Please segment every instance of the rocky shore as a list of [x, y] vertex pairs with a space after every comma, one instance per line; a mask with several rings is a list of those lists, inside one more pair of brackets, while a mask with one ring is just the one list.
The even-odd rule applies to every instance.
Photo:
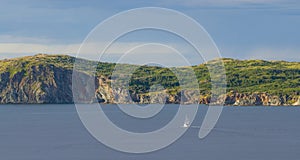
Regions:
[[209, 95], [200, 95], [200, 96], [191, 90], [183, 91], [174, 95], [166, 95], [167, 91], [156, 92], [138, 95], [130, 95], [125, 91], [120, 89], [114, 90], [107, 86], [107, 81], [102, 78], [99, 82], [99, 87], [96, 92], [96, 101], [103, 103], [124, 103], [128, 104], [133, 103], [147, 104], [152, 103], [165, 103], [176, 104], [180, 103], [185, 104], [193, 104], [197, 103], [202, 104], [216, 104], [214, 105], [222, 104], [232, 106], [289, 106], [287, 105], [300, 106], [300, 96], [296, 95], [281, 95], [279, 96], [266, 93], [240, 93], [232, 91], [224, 95], [220, 96], [213, 101]]

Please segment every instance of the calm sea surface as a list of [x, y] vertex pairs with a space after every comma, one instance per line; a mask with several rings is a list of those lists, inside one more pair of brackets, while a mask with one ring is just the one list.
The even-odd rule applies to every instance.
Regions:
[[[129, 154], [116, 151], [105, 146], [92, 137], [82, 124], [78, 116], [74, 105], [2, 105], [0, 108], [0, 159], [3, 160], [134, 160], [140, 159], [145, 160], [214, 160], [218, 159], [227, 160], [300, 160], [300, 107], [225, 107], [221, 116], [214, 130], [203, 140], [198, 139], [198, 128], [191, 128], [175, 143], [164, 149], [150, 153], [144, 154]], [[114, 105], [105, 105], [103, 108], [111, 120], [121, 128], [136, 132], [145, 132], [152, 131], [161, 127], [166, 124], [173, 117], [177, 110], [176, 105], [167, 105], [163, 111], [155, 118], [151, 119], [140, 120], [125, 115]], [[192, 125], [196, 126], [200, 126], [207, 109], [207, 106], [201, 106], [198, 111], [197, 116]]]

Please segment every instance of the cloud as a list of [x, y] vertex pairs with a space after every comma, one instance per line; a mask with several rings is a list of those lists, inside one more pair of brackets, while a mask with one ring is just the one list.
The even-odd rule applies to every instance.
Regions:
[[[0, 43], [0, 59], [18, 57], [37, 54], [37, 53], [54, 54], [66, 54], [76, 56], [81, 44], [50, 44], [28, 43]], [[139, 64], [139, 62], [143, 61], [143, 58], [148, 57], [152, 54], [153, 56], [159, 59], [163, 59], [165, 62], [174, 63], [174, 66], [181, 64], [176, 61], [174, 57], [175, 52], [169, 48], [161, 46], [156, 46], [147, 45], [138, 48], [138, 55], [132, 56], [130, 61], [127, 57], [126, 63], [132, 63]], [[105, 61], [114, 62], [118, 61], [124, 54], [137, 46], [140, 46], [149, 42], [117, 42], [112, 45], [106, 50], [105, 54], [101, 57], [101, 61]], [[80, 57], [88, 59], [94, 60], [99, 58], [99, 48], [104, 48], [106, 43], [102, 42], [97, 43], [92, 43], [84, 44], [85, 49], [81, 51]], [[197, 55], [194, 50], [186, 46], [179, 44], [175, 43], [163, 44], [172, 48], [173, 48], [179, 52], [182, 56], [191, 61], [192, 64], [198, 64], [203, 61], [199, 62], [199, 54], [198, 59], [193, 55]]]
[[48, 38], [44, 38], [30, 37], [19, 36], [11, 35], [0, 35], [0, 43], [24, 43], [22, 42], [31, 43], [36, 43], [45, 44], [50, 43], [56, 41]]
[[1, 54], [10, 53], [18, 53], [21, 55], [24, 53], [72, 53], [76, 52], [76, 50], [75, 48], [79, 46], [75, 45], [47, 45], [39, 44], [21, 43], [1, 43], [0, 46], [1, 50], [0, 52]]
[[[29, 43], [0, 43], [0, 59], [18, 57], [37, 54], [37, 53], [56, 54], [65, 54], [69, 55], [76, 56], [78, 50], [81, 44], [52, 45]], [[254, 49], [246, 49], [242, 50], [237, 53], [233, 50], [223, 50], [223, 57], [235, 58], [240, 59], [253, 59], [274, 60], [278, 60], [295, 61], [300, 62], [300, 48], [261, 47]], [[140, 47], [131, 53], [121, 61], [122, 63], [143, 64], [147, 58], [150, 59], [158, 59], [159, 63], [166, 64], [169, 66], [183, 66], [183, 59], [179, 58], [174, 51], [169, 48], [153, 46], [146, 45], [148, 46]], [[146, 43], [136, 42], [118, 42], [110, 47], [104, 56], [99, 60], [109, 62], [118, 62], [123, 55], [124, 57], [124, 53], [135, 47]], [[179, 44], [166, 44], [169, 46], [179, 51], [181, 56], [188, 60], [191, 65], [196, 65], [204, 62], [200, 55], [189, 48], [182, 46]], [[87, 44], [88, 48], [86, 53], [82, 54], [81, 53], [81, 57], [89, 59], [95, 60], [95, 48], [103, 47], [104, 43], [95, 43], [93, 44]]]

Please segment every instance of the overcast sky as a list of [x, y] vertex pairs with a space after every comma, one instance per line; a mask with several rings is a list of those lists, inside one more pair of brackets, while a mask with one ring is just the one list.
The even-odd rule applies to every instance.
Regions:
[[[0, 59], [34, 54], [38, 53], [59, 54], [68, 54], [75, 55], [80, 45], [89, 32], [100, 22], [119, 12], [139, 7], [162, 7], [177, 10], [193, 18], [205, 28], [211, 36], [217, 45], [221, 53], [222, 57], [226, 57], [242, 59], [256, 59], [277, 60], [300, 61], [300, 2], [296, 0], [217, 0], [213, 1], [209, 0], [134, 0], [121, 1], [111, 0], [107, 1], [95, 0], [90, 1], [82, 0], [63, 1], [61, 0], [2, 0], [0, 6]], [[154, 42], [180, 46], [182, 42], [171, 35], [163, 35], [159, 32], [149, 31], [138, 33], [134, 33], [118, 41], [116, 47], [110, 50], [111, 54], [105, 58], [105, 61], [115, 61], [120, 48], [129, 47], [129, 48], [141, 43]], [[193, 56], [189, 55], [192, 50], [186, 48], [185, 52], [187, 59], [193, 59]], [[141, 51], [141, 53], [148, 54]]]

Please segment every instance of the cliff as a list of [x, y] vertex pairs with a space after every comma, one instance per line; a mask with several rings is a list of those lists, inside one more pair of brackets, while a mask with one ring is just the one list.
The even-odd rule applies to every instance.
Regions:
[[[106, 82], [109, 80], [101, 78], [99, 87], [96, 91], [96, 101], [103, 103], [123, 103], [127, 104], [134, 103], [148, 104], [153, 103], [165, 103], [180, 104], [178, 103], [187, 104], [191, 104], [195, 103], [204, 104], [208, 104], [211, 102], [211, 98], [209, 95], [205, 95], [197, 96], [193, 91], [189, 90], [184, 91], [171, 94], [165, 94], [169, 91], [165, 90], [158, 92], [150, 92], [146, 94], [137, 94], [131, 95], [123, 90], [114, 90], [108, 86]], [[262, 93], [239, 93], [234, 91], [230, 91], [230, 92], [217, 98], [217, 101], [214, 102], [215, 105], [223, 103], [226, 105], [239, 106], [275, 106], [292, 105], [296, 106], [300, 105], [300, 96], [294, 95], [272, 95], [266, 92]], [[130, 96], [133, 99], [130, 102]]]
[[8, 72], [4, 72], [0, 74], [0, 103], [62, 103], [72, 103], [72, 88], [71, 84], [72, 80], [72, 71], [61, 68], [51, 65], [39, 65], [37, 66], [33, 66], [29, 68], [25, 71], [23, 70], [14, 74]]
[[[72, 82], [72, 74], [75, 58], [63, 55], [50, 55], [38, 54], [40, 55], [11, 59], [0, 61], [0, 104], [17, 103], [26, 103], [30, 104], [43, 103], [73, 103]], [[267, 106], [290, 105], [300, 105], [300, 63], [279, 61], [274, 62], [258, 60], [254, 60], [242, 61], [230, 59], [223, 59], [227, 73], [228, 93], [217, 98], [216, 104], [225, 101], [225, 105], [263, 105]], [[196, 66], [192, 66], [197, 75], [201, 92], [200, 96], [194, 93], [193, 89], [181, 91], [176, 78], [169, 69], [151, 66], [140, 66], [138, 70], [134, 73], [129, 86], [129, 93], [120, 88], [112, 89], [110, 85], [112, 81], [111, 74], [115, 64], [111, 63], [99, 63], [97, 68], [95, 89], [83, 91], [93, 93], [92, 98], [87, 102], [114, 103], [180, 103], [189, 104], [193, 103], [208, 104], [211, 102], [210, 93], [210, 81], [208, 72], [204, 64]], [[151, 92], [150, 86], [160, 84], [165, 88], [160, 91]], [[84, 76], [89, 77], [89, 73], [77, 71]], [[129, 67], [132, 65], [125, 65]]]

